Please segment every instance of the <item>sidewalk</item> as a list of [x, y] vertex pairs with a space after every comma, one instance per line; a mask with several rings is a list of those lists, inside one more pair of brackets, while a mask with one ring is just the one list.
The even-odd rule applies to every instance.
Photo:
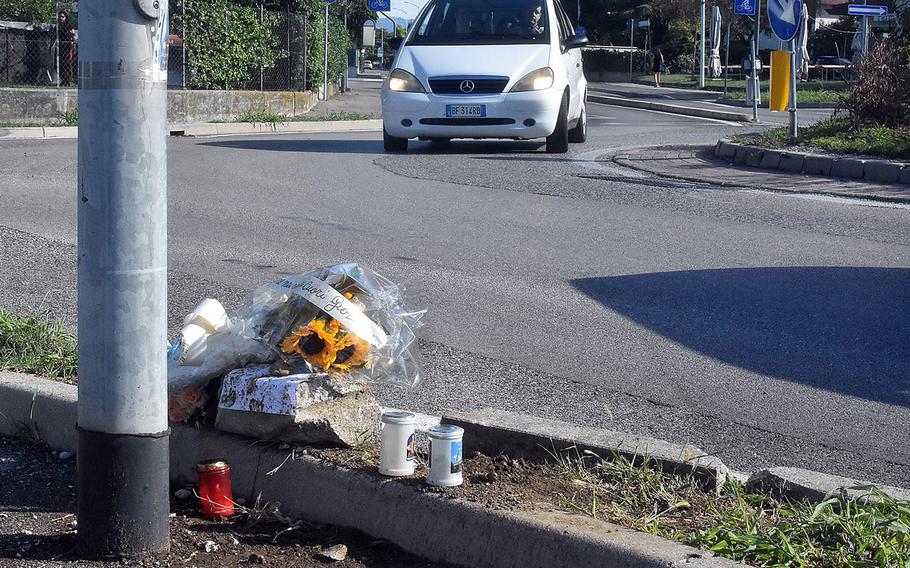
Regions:
[[732, 165], [715, 157], [712, 146], [675, 146], [646, 148], [622, 152], [613, 156], [613, 161], [624, 166], [661, 176], [721, 186], [795, 193], [818, 194], [910, 204], [910, 185], [885, 185], [859, 181], [764, 170], [742, 166]]
[[[731, 120], [726, 114], [731, 113], [738, 115], [746, 114], [751, 120], [751, 108], [717, 102], [720, 92], [666, 87], [656, 88], [652, 86], [635, 83], [619, 82], [590, 82], [589, 87], [589, 95], [604, 95], [637, 101], [641, 101], [665, 105], [670, 107], [694, 108], [717, 113], [717, 120]], [[832, 113], [832, 109], [812, 108], [799, 109], [799, 124], [809, 125], [829, 117]], [[784, 124], [788, 123], [788, 112], [771, 112], [766, 108], [759, 108], [759, 123]], [[665, 112], [674, 112], [671, 108]], [[677, 114], [689, 114], [684, 111]]]

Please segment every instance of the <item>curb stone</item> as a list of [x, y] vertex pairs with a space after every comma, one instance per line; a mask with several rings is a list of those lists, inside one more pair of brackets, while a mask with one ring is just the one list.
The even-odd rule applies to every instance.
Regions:
[[610, 105], [631, 107], [659, 111], [674, 114], [739, 122], [752, 122], [752, 117], [748, 114], [680, 105], [649, 101], [597, 94], [589, 92], [587, 99], [591, 102]]
[[[195, 479], [195, 464], [202, 459], [217, 457], [230, 463], [234, 496], [252, 502], [255, 496], [280, 507], [284, 515], [313, 522], [353, 528], [377, 538], [388, 540], [409, 552], [428, 559], [473, 568], [573, 568], [581, 566], [649, 568], [686, 567], [697, 568], [747, 568], [741, 564], [683, 544], [584, 516], [557, 510], [508, 511], [486, 509], [473, 503], [449, 498], [439, 492], [429, 492], [417, 480], [384, 478], [376, 474], [348, 469], [307, 456], [297, 457], [252, 440], [212, 430], [203, 431], [183, 424], [172, 424], [170, 456], [172, 485]], [[5, 415], [17, 416], [26, 411], [37, 387], [36, 408], [49, 409], [34, 418], [62, 424], [59, 429], [40, 429], [51, 436], [44, 439], [53, 447], [70, 444], [62, 432], [68, 429], [70, 438], [75, 439], [75, 423], [57, 418], [52, 409], [74, 417], [76, 387], [25, 375], [0, 372], [0, 404]], [[0, 435], [14, 434], [5, 420], [0, 420]]]
[[781, 152], [774, 150], [766, 150], [762, 153], [762, 157], [758, 167], [764, 169], [777, 170], [779, 167], [781, 159]]
[[[734, 164], [788, 172], [863, 180], [883, 184], [910, 183], [910, 164], [884, 160], [870, 160], [848, 157], [839, 157], [790, 151], [778, 151], [745, 144], [736, 143], [722, 138], [715, 147], [714, 156], [729, 161], [732, 154]], [[764, 159], [764, 155], [770, 152], [778, 152], [780, 156], [775, 167], [773, 158]], [[752, 159], [753, 151], [764, 152], [759, 159]]]
[[[581, 566], [659, 568], [688, 566], [694, 568], [747, 568], [740, 564], [691, 547], [588, 517], [559, 511], [495, 511], [426, 491], [405, 480], [392, 480], [365, 472], [347, 469], [306, 456], [290, 459], [289, 453], [252, 440], [214, 430], [203, 431], [184, 424], [172, 424], [170, 457], [172, 484], [183, 484], [195, 479], [195, 463], [215, 457], [229, 461], [235, 494], [250, 501], [257, 495], [273, 503], [280, 501], [282, 512], [293, 518], [305, 518], [315, 522], [350, 527], [397, 544], [407, 551], [430, 559], [479, 568], [574, 568]], [[76, 387], [30, 375], [0, 371], [0, 435], [16, 435], [16, 417], [27, 417], [35, 397], [33, 418], [44, 441], [56, 450], [75, 450]], [[614, 435], [630, 440], [675, 446], [669, 443], [640, 436], [599, 430], [500, 411], [462, 414], [462, 418], [479, 414], [511, 420], [504, 424], [485, 424], [466, 434], [466, 452], [482, 447], [484, 431], [488, 441], [502, 440], [505, 433], [512, 432], [510, 455], [523, 448], [542, 453], [538, 440], [542, 435], [549, 443], [559, 432], [551, 427], [567, 428], [582, 445], [592, 436], [599, 441]], [[750, 475], [750, 486], [770, 490], [794, 499], [821, 500], [840, 488], [859, 485], [857, 480], [783, 466]], [[545, 433], [528, 434], [514, 428], [517, 419], [549, 428]], [[884, 492], [899, 500], [910, 500], [910, 490], [879, 485]], [[865, 493], [853, 491], [848, 497], [862, 497]], [[729, 472], [734, 478], [743, 479], [743, 473]], [[454, 421], [458, 415], [451, 413], [445, 421]], [[574, 448], [585, 447], [571, 441]]]
[[644, 459], [663, 471], [694, 475], [711, 487], [720, 490], [729, 475], [729, 470], [719, 459], [694, 446], [677, 444], [644, 436], [602, 429], [589, 428], [555, 420], [489, 408], [469, 413], [448, 413], [443, 415], [441, 423], [461, 426], [465, 431], [465, 439], [470, 441], [470, 447], [490, 456], [502, 454], [538, 462], [552, 460], [554, 455], [569, 450], [580, 455], [587, 450], [604, 457], [615, 453], [639, 463]]

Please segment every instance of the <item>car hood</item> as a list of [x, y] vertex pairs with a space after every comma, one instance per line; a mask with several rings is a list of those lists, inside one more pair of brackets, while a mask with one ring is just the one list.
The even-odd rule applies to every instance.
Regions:
[[405, 46], [399, 55], [396, 66], [412, 73], [422, 80], [429, 77], [452, 76], [499, 76], [510, 77], [511, 84], [530, 72], [549, 65], [550, 45], [472, 46]]

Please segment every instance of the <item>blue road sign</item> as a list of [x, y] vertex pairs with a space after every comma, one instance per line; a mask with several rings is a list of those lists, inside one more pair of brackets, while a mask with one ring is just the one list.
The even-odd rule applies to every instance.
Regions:
[[330, 4], [334, 3], [337, 0], [322, 0], [323, 3]]
[[888, 14], [888, 7], [883, 5], [866, 5], [848, 4], [848, 15], [855, 16], [884, 16]]
[[801, 0], [768, 0], [768, 16], [772, 29], [777, 37], [783, 41], [788, 41], [794, 38], [797, 34], [801, 18]]
[[389, 11], [391, 8], [391, 0], [369, 0], [368, 5], [369, 10], [374, 11]]
[[734, 0], [734, 13], [737, 15], [745, 15], [752, 16], [756, 15], [757, 7], [756, 0]]

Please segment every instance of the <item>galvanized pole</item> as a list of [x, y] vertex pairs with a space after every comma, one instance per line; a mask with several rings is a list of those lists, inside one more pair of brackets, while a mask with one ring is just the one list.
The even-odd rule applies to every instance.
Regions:
[[634, 31], [635, 21], [633, 17], [630, 21], [630, 39], [629, 62], [629, 81], [632, 82], [633, 80], [633, 73], [634, 47]]
[[187, 64], [186, 51], [186, 38], [187, 34], [186, 32], [187, 28], [186, 13], [185, 9], [187, 0], [182, 0], [181, 4], [182, 24], [182, 29], [181, 31], [182, 35], [181, 39], [182, 53], [182, 89], [186, 89]]
[[304, 13], [303, 24], [303, 36], [304, 34], [303, 43], [304, 48], [303, 57], [303, 88], [307, 90], [307, 75], [308, 71], [307, 67], [308, 49], [308, 36], [307, 19], [307, 15], [308, 14]]
[[55, 46], [55, 57], [56, 79], [55, 84], [58, 89], [61, 85], [60, 76], [60, 39], [59, 2], [55, 4], [56, 10], [57, 8], [55, 16], [57, 20], [55, 28], [56, 32], [55, 34], [56, 38]]
[[699, 88], [704, 88], [705, 84], [705, 43], [706, 17], [706, 0], [701, 0], [700, 5], [700, 33], [699, 64]]
[[753, 121], [759, 122], [758, 114], [758, 110], [760, 87], [759, 73], [757, 69], [757, 65], [759, 50], [759, 39], [761, 11], [761, 0], [757, 0], [756, 5], [753, 39], [751, 46], [752, 74], [752, 97]]
[[728, 22], [726, 31], [725, 50], [724, 77], [724, 98], [726, 98], [728, 94], [728, 80], [729, 58], [729, 49], [731, 28], [731, 24]]
[[[347, 62], [348, 53], [345, 53], [346, 62], [343, 73], [342, 78], [342, 92], [346, 92], [348, 89], [348, 72], [349, 66]], [[347, 8], [345, 5], [344, 20], [344, 25], [345, 33], [348, 34], [348, 17]]]
[[324, 89], [323, 100], [328, 100], [329, 96], [328, 89], [328, 82], [329, 40], [329, 31], [328, 20], [329, 16], [328, 9], [328, 5], [326, 2], [324, 11], [325, 21], [324, 46], [324, 76], [323, 87]]
[[[264, 91], [264, 66], [260, 63], [259, 74], [259, 81], [260, 91]], [[262, 25], [264, 21], [264, 4], [260, 2], [259, 24]]]
[[797, 109], [797, 92], [796, 79], [797, 71], [796, 66], [797, 62], [796, 51], [796, 38], [790, 40], [791, 59], [790, 64], [790, 93], [789, 97], [790, 101], [788, 112], [789, 112], [789, 136], [791, 143], [797, 142], [798, 132]]
[[78, 303], [79, 373], [77, 423], [78, 542], [84, 554], [93, 557], [130, 556], [167, 550], [169, 546], [169, 433], [167, 417], [166, 330], [167, 282], [166, 105], [168, 3], [155, 0], [112, 2], [105, 0], [82, 0], [80, 26], [78, 168], [77, 202], [78, 218]]

